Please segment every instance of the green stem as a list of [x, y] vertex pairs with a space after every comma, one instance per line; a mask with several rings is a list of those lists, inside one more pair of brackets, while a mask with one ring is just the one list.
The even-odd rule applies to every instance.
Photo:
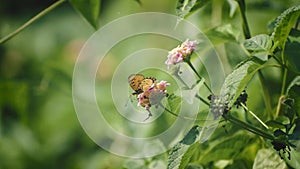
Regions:
[[199, 96], [197, 93], [195, 97], [199, 99], [201, 101], [208, 106], [210, 106], [210, 103], [205, 100], [200, 96]]
[[4, 37], [0, 39], [0, 44], [4, 43], [15, 36], [29, 26], [34, 22], [38, 20], [40, 18], [54, 9], [58, 6], [62, 4], [62, 3], [66, 1], [67, 0], [60, 0], [56, 2], [42, 11], [38, 14], [29, 20], [17, 29], [11, 33]]
[[[189, 59], [185, 60], [185, 62], [190, 66], [194, 73], [198, 76], [199, 80], [202, 80], [202, 78], [195, 68], [192, 64]], [[204, 79], [204, 84], [207, 89], [208, 89], [210, 93], [213, 93], [209, 86], [207, 84], [205, 80]]]
[[[260, 82], [262, 86], [264, 95], [264, 100], [266, 105], [266, 109], [268, 113], [268, 115], [271, 115], [272, 113], [272, 109], [270, 96], [269, 91], [266, 84], [264, 77], [261, 70], [258, 70], [258, 74]], [[238, 2], [240, 9], [242, 17], [243, 25], [243, 30], [245, 38], [247, 39], [251, 38], [251, 35], [248, 23], [246, 16], [246, 7], [245, 0], [238, 0]]]
[[251, 37], [250, 31], [248, 23], [246, 16], [246, 5], [244, 0], [240, 0], [236, 1], [238, 2], [242, 18], [243, 24], [243, 32], [246, 39], [252, 38]]
[[166, 111], [172, 115], [176, 117], [177, 117], [189, 120], [202, 121], [210, 121], [208, 120], [200, 119], [187, 117], [183, 116], [181, 116], [175, 113], [168, 109], [163, 105], [161, 103], [157, 104], [164, 109]]
[[269, 129], [269, 127], [258, 117], [251, 111], [242, 103], [241, 102], [241, 106], [249, 113], [257, 120], [267, 129]]
[[[197, 93], [195, 97], [197, 98], [205, 104], [209, 106], [210, 106], [209, 102], [208, 102], [199, 95]], [[182, 79], [178, 74], [174, 74], [178, 80], [188, 88], [190, 89], [190, 87], [186, 84], [184, 80], [182, 80]]]
[[287, 68], [284, 67], [283, 70], [283, 78], [282, 82], [281, 95], [284, 95], [285, 93], [286, 84], [288, 72]]
[[243, 128], [248, 131], [263, 137], [268, 139], [272, 140], [276, 139], [272, 135], [260, 129], [246, 123], [228, 114], [224, 115], [223, 114], [224, 119], [225, 119]]

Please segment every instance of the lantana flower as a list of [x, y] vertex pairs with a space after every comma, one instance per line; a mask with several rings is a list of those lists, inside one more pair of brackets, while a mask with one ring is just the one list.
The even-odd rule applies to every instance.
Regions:
[[157, 106], [159, 105], [162, 99], [168, 95], [167, 92], [166, 87], [170, 85], [170, 83], [166, 83], [168, 82], [162, 80], [162, 81], [158, 83], [156, 82], [153, 83], [150, 88], [149, 88], [141, 93], [137, 96], [138, 100], [138, 106], [141, 106], [145, 108], [149, 113], [148, 117], [144, 120], [146, 120], [152, 115], [150, 111], [150, 108], [152, 105]]
[[170, 51], [169, 51], [166, 62], [165, 62], [168, 66], [169, 69], [170, 65], [175, 65], [180, 62], [186, 60], [184, 59], [188, 59], [191, 54], [192, 54], [196, 47], [199, 43], [197, 40], [191, 41], [188, 39], [180, 45]]

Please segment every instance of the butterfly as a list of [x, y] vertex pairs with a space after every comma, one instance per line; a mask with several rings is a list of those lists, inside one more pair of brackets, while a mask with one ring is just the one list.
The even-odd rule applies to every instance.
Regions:
[[130, 86], [134, 91], [132, 94], [135, 95], [137, 95], [144, 92], [145, 91], [147, 91], [156, 81], [156, 79], [151, 77], [147, 78], [144, 77], [144, 75], [138, 74], [131, 74], [128, 78], [128, 82]]

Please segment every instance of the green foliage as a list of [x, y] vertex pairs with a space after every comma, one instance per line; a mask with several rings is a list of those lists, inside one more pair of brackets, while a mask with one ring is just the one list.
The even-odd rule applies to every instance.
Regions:
[[178, 0], [177, 5], [177, 14], [179, 17], [184, 18], [191, 14], [193, 12], [201, 8], [209, 2], [209, 0]]
[[280, 159], [280, 158], [277, 152], [273, 150], [269, 149], [263, 149], [259, 150], [256, 157], [253, 165], [253, 169], [273, 169], [276, 165], [276, 169], [286, 169], [288, 168], [284, 161]]
[[[169, 157], [165, 154], [143, 159], [126, 159], [114, 156], [98, 148], [84, 133], [79, 124], [74, 111], [71, 98], [71, 89], [72, 69], [76, 59], [69, 57], [74, 50], [73, 42], [68, 38], [74, 22], [68, 19], [63, 21], [63, 25], [55, 24], [59, 32], [49, 32], [33, 27], [24, 37], [0, 47], [0, 130], [0, 168], [120, 168], [136, 169], [145, 168], [155, 169], [160, 168], [181, 169], [224, 168], [228, 169], [243, 168], [252, 168], [256, 169], [265, 168], [300, 168], [300, 111], [300, 64], [299, 60], [300, 34], [298, 23], [300, 14], [300, 6], [291, 7], [282, 13], [270, 26], [270, 32], [263, 32], [265, 25], [256, 25], [258, 18], [253, 17], [258, 10], [264, 11], [264, 15], [271, 20], [277, 10], [269, 9], [274, 6], [280, 6], [285, 7], [291, 4], [280, 3], [276, 1], [263, 2], [257, 1], [247, 3], [243, 0], [228, 0], [219, 12], [215, 10], [214, 6], [221, 1], [197, 0], [178, 0], [176, 9], [168, 3], [175, 3], [170, 0], [160, 9], [175, 12], [182, 19], [195, 14], [191, 21], [200, 28], [206, 28], [205, 34], [215, 46], [221, 47], [216, 49], [222, 61], [229, 59], [235, 59], [238, 65], [228, 63], [227, 68], [236, 67], [227, 76], [221, 90], [220, 96], [214, 93], [218, 99], [211, 101], [210, 105], [200, 104], [200, 109], [194, 124], [181, 141], [174, 146], [169, 152]], [[80, 13], [87, 22], [97, 29], [101, 4], [107, 4], [112, 2], [101, 3], [101, 0], [69, 0], [70, 4]], [[125, 5], [122, 1], [103, 7], [104, 20], [115, 19], [116, 10], [120, 14], [141, 11], [157, 11], [156, 5], [148, 6], [148, 1], [139, 6], [135, 2], [141, 4], [142, 0], [134, 0], [134, 10], [130, 3]], [[176, 115], [180, 112], [182, 101], [193, 102], [195, 98], [202, 96], [205, 101], [207, 91], [203, 91], [200, 84], [191, 90], [182, 90], [183, 99], [170, 92], [167, 100], [167, 106], [176, 118], [183, 118]], [[199, 143], [200, 136], [204, 130], [203, 123], [214, 104], [221, 105], [223, 118], [221, 123], [208, 141], [203, 143]], [[241, 108], [236, 108], [232, 106], [243, 90], [248, 87], [254, 89], [249, 94], [249, 110], [245, 111]], [[146, 131], [155, 134], [173, 121], [165, 117], [161, 120], [153, 121], [153, 127]], [[114, 115], [106, 114], [110, 121], [119, 125], [122, 130], [132, 134], [133, 127], [128, 125], [127, 121], [116, 120]], [[260, 91], [265, 91], [266, 87], [271, 93], [264, 92], [265, 97], [270, 98], [271, 111], [266, 114], [265, 102], [260, 102]], [[251, 37], [246, 16], [246, 4], [251, 20], [250, 25], [261, 31], [258, 35]], [[268, 126], [262, 130], [258, 122], [248, 114], [251, 108]], [[156, 151], [161, 148], [158, 143], [149, 147], [145, 146], [145, 152]], [[245, 48], [251, 55], [247, 59], [244, 53], [237, 59], [237, 50], [244, 52]], [[105, 109], [109, 110], [114, 109], [110, 100], [105, 100]], [[75, 50], [83, 45], [80, 40], [88, 37], [77, 37]], [[257, 73], [264, 76], [260, 85], [255, 77]], [[26, 62], [22, 62], [15, 58], [15, 53], [22, 56]], [[54, 21], [60, 20], [62, 16], [59, 12], [55, 17]], [[128, 46], [123, 50], [118, 51], [117, 55], [128, 51]], [[150, 42], [158, 44], [157, 40], [152, 41], [147, 38], [147, 46]], [[5, 32], [8, 27], [0, 26], [1, 32]], [[111, 141], [99, 137], [99, 142]], [[232, 53], [233, 58], [226, 57], [227, 53]], [[77, 34], [87, 29], [83, 26]], [[236, 45], [235, 49], [228, 47], [228, 45]], [[156, 4], [165, 3], [164, 1], [150, 3]], [[241, 37], [243, 30], [246, 40]], [[239, 11], [242, 15], [233, 15]], [[55, 8], [48, 8], [46, 13]], [[138, 46], [140, 41], [131, 46]], [[244, 25], [242, 30], [239, 25]], [[272, 36], [266, 35], [272, 32]], [[110, 94], [108, 89], [105, 93]], [[215, 66], [212, 64], [204, 66]], [[281, 87], [283, 92], [279, 93]]]
[[280, 16], [278, 16], [275, 22], [275, 26], [273, 36], [275, 44], [276, 43], [278, 43], [279, 47], [283, 49], [284, 49], [286, 41], [291, 29], [295, 24], [300, 14], [300, 6], [295, 6], [293, 7], [292, 7], [283, 12]]
[[190, 129], [190, 130], [183, 139], [172, 148], [169, 154], [168, 163], [168, 169], [184, 169], [187, 165], [195, 149], [199, 143], [198, 140], [199, 140], [199, 136], [201, 129], [199, 126], [194, 126], [194, 127]]
[[251, 54], [251, 56], [254, 56], [262, 60], [262, 61], [266, 61], [268, 60], [268, 56], [273, 53], [272, 48], [273, 43], [272, 42], [271, 38], [267, 35], [265, 34], [261, 34], [263, 35], [258, 35], [246, 40], [245, 39], [244, 46]]
[[289, 98], [293, 99], [293, 104], [294, 110], [299, 117], [300, 117], [300, 110], [299, 112], [300, 108], [300, 76], [296, 76], [298, 77], [295, 77], [288, 87], [287, 90], [287, 94]]
[[245, 88], [256, 72], [262, 68], [263, 68], [263, 62], [260, 60], [256, 58], [249, 58], [251, 59], [247, 59], [237, 66], [232, 73], [227, 76], [221, 90], [221, 96], [226, 97], [224, 96], [229, 96], [229, 105], [231, 106]]
[[249, 145], [252, 141], [252, 137], [248, 135], [243, 132], [238, 132], [231, 136], [229, 136], [212, 141], [208, 143], [208, 145], [210, 147], [200, 150], [201, 154], [201, 156], [199, 160], [201, 164], [205, 164], [206, 165], [212, 162], [216, 162], [222, 160], [231, 160], [235, 159], [240, 155], [243, 150], [247, 148], [245, 145]]
[[226, 25], [221, 25], [208, 30], [208, 31], [205, 32], [205, 35], [211, 40], [214, 45], [219, 45], [217, 44], [225, 43], [230, 41], [232, 42], [236, 41], [237, 42], [240, 35], [239, 32], [239, 30], [235, 28], [230, 24], [224, 24]]
[[300, 64], [299, 59], [298, 50], [300, 47], [300, 31], [298, 30], [292, 29], [290, 34], [286, 43], [284, 54], [284, 55], [286, 59], [288, 68], [293, 71], [297, 73], [298, 75], [300, 72]]
[[172, 112], [177, 113], [179, 112], [181, 107], [182, 101], [182, 99], [174, 94], [171, 94], [168, 98], [168, 103]]
[[83, 17], [89, 23], [96, 29], [98, 28], [98, 22], [99, 14], [100, 10], [101, 0], [69, 0], [69, 1], [73, 6]]

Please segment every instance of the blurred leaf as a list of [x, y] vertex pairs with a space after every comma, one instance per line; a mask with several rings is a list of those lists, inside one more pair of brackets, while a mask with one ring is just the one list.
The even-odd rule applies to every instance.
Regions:
[[187, 165], [195, 150], [195, 148], [199, 143], [198, 141], [200, 132], [200, 128], [199, 126], [195, 126], [190, 129], [190, 130], [180, 142], [175, 145], [172, 149], [169, 154], [168, 163], [168, 169], [184, 169]]
[[231, 24], [227, 24], [219, 26], [218, 26], [211, 29], [206, 32], [205, 34], [212, 42], [215, 45], [222, 43], [224, 43], [230, 41], [238, 41], [238, 38], [240, 34], [238, 29], [234, 28]]
[[190, 12], [190, 14], [200, 9], [206, 5], [206, 4], [210, 2], [210, 0], [197, 0], [196, 4], [194, 5]]
[[286, 129], [286, 126], [291, 125], [291, 122], [294, 121], [294, 112], [291, 108], [293, 107], [290, 107], [283, 103], [282, 105], [281, 103], [281, 108], [280, 108], [281, 110], [280, 111], [282, 115], [279, 116], [274, 120], [267, 121], [266, 124], [270, 127], [274, 128], [275, 129]]
[[294, 99], [294, 101], [293, 110], [298, 114], [296, 115], [300, 116], [300, 110], [299, 112], [300, 108], [300, 76], [296, 76], [298, 77], [295, 77], [293, 81], [290, 84], [287, 89], [287, 94], [289, 97], [290, 98]]
[[182, 18], [186, 18], [184, 17], [189, 14], [189, 13], [196, 3], [197, 0], [179, 0], [177, 4], [177, 15]]
[[195, 97], [199, 91], [200, 87], [203, 86], [204, 82], [203, 78], [202, 80], [194, 85], [190, 88], [181, 90], [175, 93], [178, 97], [181, 96], [182, 96], [182, 99], [186, 101], [188, 104], [192, 104], [194, 102], [195, 98]]
[[141, 0], [133, 0], [136, 1], [139, 5], [143, 5], [142, 4]]
[[272, 42], [271, 38], [268, 35], [264, 34], [260, 34], [262, 35], [258, 35], [249, 39], [245, 40], [244, 44], [243, 44], [246, 49], [251, 53], [251, 55], [256, 57], [262, 60], [263, 61], [267, 61], [268, 59], [268, 55], [273, 52], [271, 51], [272, 47]]
[[101, 0], [69, 0], [69, 1], [73, 6], [95, 29], [99, 28], [98, 27], [98, 19], [100, 10]]
[[147, 167], [145, 165], [145, 161], [141, 159], [131, 159], [127, 161], [126, 161], [124, 165], [123, 166], [124, 169], [146, 169]]
[[243, 132], [239, 132], [227, 138], [220, 138], [214, 142], [209, 143], [209, 149], [208, 147], [206, 152], [202, 152], [201, 157], [199, 160], [202, 164], [207, 164], [211, 162], [215, 162], [221, 160], [229, 160], [233, 159], [239, 155], [243, 150], [243, 149], [247, 148], [247, 144], [251, 144], [249, 143], [252, 142], [250, 135], [246, 134]]
[[282, 124], [285, 125], [289, 124], [290, 122], [289, 118], [285, 116], [279, 116], [276, 118], [276, 122], [277, 121]]
[[238, 7], [238, 4], [236, 0], [227, 0], [228, 3], [230, 7], [230, 11], [229, 16], [232, 17], [236, 11]]
[[286, 43], [284, 54], [287, 61], [287, 66], [292, 70], [298, 73], [300, 73], [300, 65], [299, 58], [300, 40], [300, 31], [298, 30], [292, 30], [288, 39]]
[[253, 168], [254, 169], [274, 169], [275, 166], [276, 168], [277, 169], [286, 169], [288, 168], [284, 161], [280, 159], [280, 158], [277, 152], [273, 150], [269, 149], [263, 149], [259, 150], [256, 157], [254, 161]]
[[299, 143], [298, 150], [297, 152], [296, 150], [292, 148], [291, 151], [291, 160], [286, 159], [288, 160], [286, 160], [287, 164], [288, 164], [292, 167], [296, 169], [300, 168], [300, 155], [299, 148], [300, 144]]
[[284, 48], [286, 41], [292, 27], [293, 27], [297, 20], [300, 14], [300, 6], [294, 6], [284, 11], [281, 15], [276, 18], [274, 31], [273, 34], [274, 42], [277, 43], [277, 42], [279, 43], [279, 47]]
[[266, 124], [267, 125], [270, 127], [280, 129], [285, 129], [285, 126], [281, 123], [275, 120], [269, 120], [271, 121], [267, 121]]
[[[227, 166], [226, 165], [226, 169], [230, 169], [245, 168], [250, 168], [249, 164], [247, 164], [247, 161], [243, 159], [237, 159], [239, 160], [234, 160], [233, 164], [231, 164]], [[252, 164], [251, 162], [251, 166], [252, 168]]]
[[276, 26], [276, 18], [274, 19], [268, 23], [267, 28], [268, 35], [269, 34], [271, 34], [274, 30]]
[[160, 160], [155, 160], [150, 163], [148, 168], [146, 169], [161, 169], [166, 168], [166, 163], [165, 165], [164, 161]]
[[179, 97], [173, 94], [172, 94], [168, 97], [168, 101], [171, 111], [175, 113], [178, 113], [181, 107], [182, 101], [181, 97]]
[[[300, 140], [300, 118], [297, 118], [295, 121], [295, 125], [296, 125], [292, 134], [290, 135], [289, 136], [289, 140]], [[299, 145], [300, 147], [300, 144]]]
[[224, 96], [229, 96], [230, 103], [229, 106], [233, 106], [232, 105], [239, 96], [240, 94], [245, 88], [256, 72], [263, 67], [262, 64], [265, 63], [256, 58], [251, 58], [242, 62], [236, 67], [232, 73], [227, 76], [221, 90], [221, 96], [226, 97]]
[[[29, 104], [29, 87], [27, 82], [25, 81], [3, 81], [0, 84], [1, 95], [0, 100], [0, 106], [4, 106], [8, 108], [9, 110], [8, 109], [9, 116], [13, 117], [12, 113], [16, 113], [18, 115], [17, 119], [20, 118], [22, 123], [26, 123], [28, 119], [27, 113]], [[2, 114], [2, 115], [5, 119], [6, 114]], [[7, 118], [6, 120], [11, 120]], [[5, 110], [4, 113], [6, 113]]]
[[185, 169], [203, 169], [205, 168], [201, 165], [193, 164], [188, 165]]
[[209, 0], [178, 0], [177, 5], [177, 16], [181, 17], [179, 18], [184, 18], [189, 15], [193, 12], [199, 9], [204, 6], [208, 1], [209, 3]]

